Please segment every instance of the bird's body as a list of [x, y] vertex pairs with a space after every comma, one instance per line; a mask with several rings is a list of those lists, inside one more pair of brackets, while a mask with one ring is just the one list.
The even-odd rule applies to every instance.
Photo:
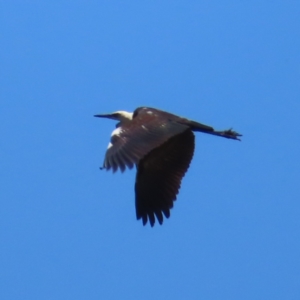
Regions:
[[180, 188], [181, 181], [187, 170], [192, 159], [194, 151], [194, 136], [193, 131], [198, 131], [237, 140], [240, 135], [232, 130], [220, 131], [215, 131], [212, 127], [156, 109], [147, 107], [139, 107], [132, 113], [120, 111], [110, 114], [94, 115], [97, 117], [103, 117], [118, 120], [117, 128], [113, 131], [102, 168], [107, 170], [112, 169], [114, 173], [119, 169], [123, 172], [127, 167], [131, 169], [136, 164], [137, 170], [135, 189], [136, 200], [135, 198], [137, 220], [142, 218], [144, 226], [149, 219], [151, 227], [155, 224], [155, 216], [159, 223], [163, 224], [163, 215], [168, 218], [172, 207]]

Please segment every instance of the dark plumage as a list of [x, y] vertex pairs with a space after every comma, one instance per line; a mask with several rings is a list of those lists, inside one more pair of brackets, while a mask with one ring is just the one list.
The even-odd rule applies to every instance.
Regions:
[[215, 131], [212, 127], [171, 114], [157, 109], [145, 107], [137, 108], [133, 113], [121, 111], [110, 114], [94, 115], [97, 117], [104, 117], [114, 119], [120, 121], [117, 125], [117, 129], [113, 131], [102, 168], [115, 172], [119, 169], [123, 172], [127, 167], [132, 168], [135, 164], [137, 167], [137, 171], [135, 187], [135, 195], [136, 213], [137, 219], [142, 219], [144, 226], [149, 221], [152, 227], [155, 223], [156, 218], [161, 225], [163, 222], [163, 214], [167, 219], [170, 215], [170, 211], [179, 191], [182, 179], [188, 169], [194, 153], [194, 136], [193, 131], [198, 131], [228, 138], [238, 140], [241, 135], [231, 130], [219, 131]]

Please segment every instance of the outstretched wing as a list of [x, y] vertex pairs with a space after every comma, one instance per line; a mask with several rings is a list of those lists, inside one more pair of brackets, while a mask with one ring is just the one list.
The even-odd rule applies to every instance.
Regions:
[[172, 119], [172, 114], [164, 113], [158, 110], [150, 108], [138, 108], [134, 113], [132, 120], [125, 123], [113, 131], [109, 145], [107, 150], [103, 167], [108, 170], [111, 169], [115, 172], [119, 167], [123, 173], [126, 167], [132, 168], [136, 164], [147, 154], [152, 150], [158, 147], [172, 137], [183, 132], [189, 127], [186, 125], [178, 123]]
[[192, 131], [188, 129], [183, 132], [178, 134], [171, 138], [159, 147], [154, 149], [141, 160], [137, 167], [137, 171], [135, 188], [136, 198], [136, 214], [138, 220], [142, 218], [144, 226], [149, 220], [151, 226], [154, 226], [155, 220], [155, 216], [161, 225], [163, 222], [163, 214], [169, 219], [171, 209], [179, 191], [182, 179], [188, 169], [194, 153], [194, 135]]

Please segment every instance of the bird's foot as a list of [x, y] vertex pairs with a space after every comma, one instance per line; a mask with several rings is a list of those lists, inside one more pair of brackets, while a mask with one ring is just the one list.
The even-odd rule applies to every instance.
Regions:
[[232, 130], [232, 128], [230, 128], [230, 129], [222, 131], [219, 132], [222, 137], [223, 135], [223, 137], [237, 140], [241, 141], [242, 140], [238, 137], [242, 136], [242, 134], [240, 134]]

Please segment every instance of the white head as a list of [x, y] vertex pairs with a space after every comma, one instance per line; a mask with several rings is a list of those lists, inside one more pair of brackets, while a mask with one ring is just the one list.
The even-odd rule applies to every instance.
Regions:
[[107, 118], [119, 121], [122, 123], [122, 122], [131, 121], [133, 117], [133, 113], [131, 112], [121, 111], [117, 111], [109, 114], [101, 114], [93, 115], [96, 117]]

